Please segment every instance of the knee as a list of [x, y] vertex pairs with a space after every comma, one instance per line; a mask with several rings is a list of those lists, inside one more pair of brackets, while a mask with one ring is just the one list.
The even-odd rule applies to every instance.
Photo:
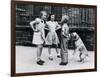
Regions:
[[38, 48], [42, 48], [43, 46], [42, 45], [38, 45]]
[[47, 47], [51, 48], [53, 46], [50, 45]]

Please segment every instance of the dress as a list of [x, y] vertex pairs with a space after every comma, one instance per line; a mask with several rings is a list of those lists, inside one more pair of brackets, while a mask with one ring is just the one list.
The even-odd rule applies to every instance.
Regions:
[[[45, 36], [44, 29], [45, 25], [43, 21], [42, 23], [40, 18], [37, 18], [34, 20], [39, 22], [40, 23], [36, 24], [36, 28], [33, 34], [33, 38], [32, 43], [38, 45], [39, 44], [43, 44], [44, 43], [44, 39], [43, 39]], [[36, 32], [36, 30], [37, 30], [37, 31]]]
[[53, 21], [49, 21], [45, 23], [48, 25], [46, 25], [49, 30], [49, 31], [46, 37], [46, 45], [50, 45], [55, 44], [57, 45], [59, 42], [59, 41], [56, 31], [57, 27], [61, 27], [60, 26], [57, 22]]

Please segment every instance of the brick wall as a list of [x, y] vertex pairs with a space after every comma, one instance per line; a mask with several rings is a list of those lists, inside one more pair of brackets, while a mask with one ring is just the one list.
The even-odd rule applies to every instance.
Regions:
[[27, 27], [23, 26], [25, 27], [21, 26], [19, 27], [18, 25], [16, 28], [16, 45], [31, 45], [33, 34], [33, 32], [31, 28], [29, 27]]

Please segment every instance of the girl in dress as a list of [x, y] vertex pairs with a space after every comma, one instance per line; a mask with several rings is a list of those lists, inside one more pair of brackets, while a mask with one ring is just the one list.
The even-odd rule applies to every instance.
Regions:
[[47, 46], [48, 44], [49, 57], [50, 60], [54, 60], [53, 59], [51, 52], [51, 47], [54, 43], [57, 54], [58, 59], [60, 56], [60, 52], [58, 50], [58, 45], [59, 41], [56, 31], [57, 30], [61, 28], [59, 24], [55, 21], [55, 16], [56, 15], [52, 14], [49, 16], [49, 20], [50, 21], [46, 22], [46, 27], [49, 31], [46, 37], [46, 42], [45, 42]]
[[33, 36], [33, 40], [32, 43], [36, 45], [37, 45], [37, 63], [38, 65], [42, 65], [45, 63], [43, 62], [45, 61], [41, 60], [41, 56], [43, 47], [43, 45], [45, 38], [44, 28], [45, 28], [44, 20], [46, 20], [47, 13], [45, 11], [41, 11], [40, 14], [40, 18], [36, 18], [35, 20], [30, 22], [31, 28], [32, 28], [34, 32]]

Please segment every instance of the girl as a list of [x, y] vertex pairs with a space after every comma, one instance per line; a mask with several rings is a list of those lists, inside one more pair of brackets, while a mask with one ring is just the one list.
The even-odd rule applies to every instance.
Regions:
[[46, 45], [50, 46], [48, 47], [49, 55], [49, 59], [52, 60], [53, 60], [53, 58], [51, 52], [51, 47], [54, 43], [55, 47], [57, 54], [58, 59], [60, 56], [60, 54], [57, 47], [58, 47], [59, 40], [57, 35], [56, 30], [59, 30], [57, 29], [61, 28], [59, 24], [55, 21], [55, 16], [56, 15], [52, 14], [49, 16], [49, 20], [50, 21], [46, 22], [46, 26], [49, 31], [49, 32], [46, 37]]
[[60, 65], [66, 65], [68, 62], [68, 47], [69, 33], [69, 28], [67, 24], [67, 23], [69, 19], [70, 18], [66, 15], [63, 15], [61, 21], [62, 25], [61, 34], [61, 61]]
[[47, 13], [45, 11], [41, 11], [40, 14], [40, 18], [36, 18], [35, 20], [30, 22], [30, 24], [34, 32], [33, 39], [32, 43], [36, 45], [37, 45], [37, 64], [39, 65], [43, 65], [44, 61], [40, 59], [42, 58], [41, 57], [43, 46], [43, 45], [45, 38], [44, 29], [45, 27], [44, 20], [46, 20]]

